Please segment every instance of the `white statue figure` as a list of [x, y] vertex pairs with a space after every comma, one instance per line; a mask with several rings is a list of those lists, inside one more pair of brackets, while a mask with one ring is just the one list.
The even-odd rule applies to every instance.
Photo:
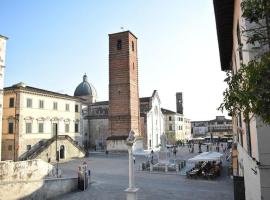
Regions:
[[126, 138], [127, 144], [133, 144], [135, 141], [135, 134], [133, 130], [132, 129], [129, 133], [127, 140]]

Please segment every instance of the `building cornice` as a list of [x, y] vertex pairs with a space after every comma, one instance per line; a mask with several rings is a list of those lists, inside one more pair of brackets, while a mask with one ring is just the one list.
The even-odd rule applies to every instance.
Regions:
[[0, 38], [2, 38], [6, 40], [8, 40], [8, 37], [1, 35], [0, 34]]
[[15, 93], [19, 92], [20, 93], [31, 94], [36, 95], [49, 97], [56, 98], [71, 100], [79, 102], [81, 102], [81, 99], [77, 97], [70, 96], [66, 94], [63, 94], [50, 91], [37, 88], [27, 86], [25, 87], [21, 87], [11, 86], [13, 87], [8, 87], [4, 88], [4, 94]]

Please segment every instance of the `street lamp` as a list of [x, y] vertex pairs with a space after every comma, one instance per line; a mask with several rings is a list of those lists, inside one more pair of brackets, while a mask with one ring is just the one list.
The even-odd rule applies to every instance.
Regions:
[[58, 164], [59, 158], [58, 147], [57, 143], [58, 135], [58, 123], [54, 123], [59, 121], [55, 118], [54, 118], [49, 121], [51, 121], [52, 129], [51, 128], [52, 132], [52, 138], [55, 137], [55, 144], [56, 142], [55, 150], [56, 166], [56, 175], [58, 179]]
[[56, 175], [58, 179], [58, 169], [59, 155], [57, 142], [58, 136], [58, 129], [57, 125], [59, 124], [55, 123], [55, 130], [56, 144]]

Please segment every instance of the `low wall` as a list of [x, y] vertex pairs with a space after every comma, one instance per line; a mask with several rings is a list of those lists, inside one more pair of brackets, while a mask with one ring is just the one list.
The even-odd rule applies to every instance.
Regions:
[[8, 182], [0, 182], [0, 199], [10, 200], [17, 199], [32, 199], [39, 200], [48, 199], [52, 199], [64, 194], [77, 190], [78, 186], [78, 178], [57, 178], [59, 179], [53, 178], [55, 179], [48, 179], [32, 181], [28, 181]]
[[1, 161], [0, 164], [0, 183], [2, 182], [23, 181], [34, 180], [38, 180], [42, 179], [46, 176], [52, 172], [53, 166], [50, 164], [43, 161], [39, 159], [34, 159], [36, 160], [31, 160], [15, 162], [11, 161]]
[[126, 143], [126, 140], [107, 140], [106, 142], [107, 150], [110, 151], [116, 151], [123, 152], [127, 152], [128, 150]]

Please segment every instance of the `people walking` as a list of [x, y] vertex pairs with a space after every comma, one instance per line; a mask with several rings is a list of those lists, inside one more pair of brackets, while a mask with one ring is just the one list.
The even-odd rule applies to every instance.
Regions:
[[174, 157], [176, 157], [177, 150], [175, 146], [173, 150]]

